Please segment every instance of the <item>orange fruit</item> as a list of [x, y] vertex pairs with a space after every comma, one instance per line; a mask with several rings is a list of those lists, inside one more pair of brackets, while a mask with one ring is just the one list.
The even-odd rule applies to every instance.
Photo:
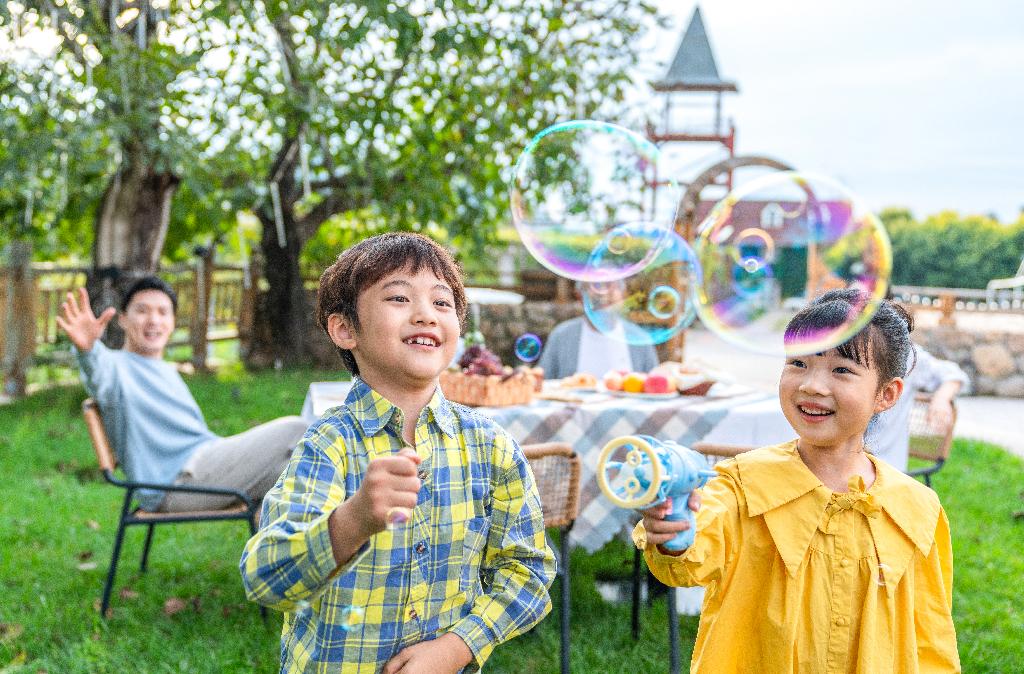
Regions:
[[622, 390], [626, 392], [635, 393], [640, 393], [644, 391], [644, 386], [646, 378], [645, 374], [632, 372], [626, 375], [622, 380]]

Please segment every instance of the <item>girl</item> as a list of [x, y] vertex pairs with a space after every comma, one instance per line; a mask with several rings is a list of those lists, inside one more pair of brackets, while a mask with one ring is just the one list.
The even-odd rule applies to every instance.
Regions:
[[[781, 407], [799, 437], [788, 443], [747, 452], [716, 466], [720, 474], [690, 498], [689, 507], [697, 512], [695, 541], [689, 549], [673, 553], [660, 547], [689, 524], [663, 519], [672, 507], [670, 502], [646, 510], [633, 535], [654, 575], [670, 586], [705, 585], [706, 593], [690, 672], [854, 672], [866, 674], [960, 671], [952, 613], [952, 554], [948, 521], [935, 493], [865, 451], [863, 434], [873, 416], [893, 406], [901, 394], [911, 345], [912, 320], [902, 308], [885, 300], [867, 327], [848, 341], [824, 353], [788, 358], [778, 387]], [[796, 315], [786, 328], [786, 341], [840, 326], [866, 298], [855, 289], [827, 292]]]

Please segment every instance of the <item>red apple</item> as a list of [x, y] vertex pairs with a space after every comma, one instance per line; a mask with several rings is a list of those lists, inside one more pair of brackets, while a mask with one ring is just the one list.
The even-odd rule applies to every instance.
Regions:
[[658, 374], [649, 374], [644, 383], [644, 393], [662, 394], [675, 391], [674, 383], [670, 381], [668, 377]]

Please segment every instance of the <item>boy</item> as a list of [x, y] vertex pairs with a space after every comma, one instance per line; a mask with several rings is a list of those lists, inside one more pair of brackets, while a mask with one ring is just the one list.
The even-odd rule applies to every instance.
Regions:
[[423, 235], [391, 233], [370, 238], [343, 253], [321, 276], [317, 312], [320, 325], [339, 348], [344, 364], [356, 376], [345, 405], [331, 410], [307, 431], [279, 482], [265, 497], [261, 529], [247, 544], [239, 564], [249, 598], [286, 612], [282, 637], [281, 672], [445, 672], [480, 668], [495, 645], [530, 629], [551, 609], [547, 590], [554, 575], [554, 557], [544, 538], [542, 509], [531, 471], [519, 447], [501, 428], [467, 408], [447, 402], [438, 386], [438, 376], [452, 359], [467, 305], [458, 267], [444, 249]]

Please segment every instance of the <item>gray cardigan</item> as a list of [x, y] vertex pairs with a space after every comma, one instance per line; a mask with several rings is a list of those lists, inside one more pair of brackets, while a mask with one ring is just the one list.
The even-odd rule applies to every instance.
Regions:
[[[574, 374], [579, 360], [579, 346], [585, 317], [578, 317], [564, 322], [556, 326], [547, 338], [539, 364], [544, 370], [544, 379], [560, 379]], [[629, 350], [633, 371], [645, 372], [655, 367], [659, 363], [656, 349], [651, 345], [630, 345]]]

